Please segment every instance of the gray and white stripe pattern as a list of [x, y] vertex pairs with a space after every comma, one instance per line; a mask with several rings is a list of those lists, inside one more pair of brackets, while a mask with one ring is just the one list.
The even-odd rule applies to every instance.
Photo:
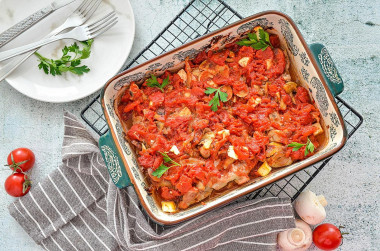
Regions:
[[237, 203], [218, 209], [183, 223], [174, 227], [166, 228], [159, 227], [147, 219], [145, 214], [140, 207], [136, 193], [132, 187], [120, 190], [111, 182], [97, 145], [97, 138], [91, 135], [75, 116], [65, 111], [64, 117], [65, 125], [65, 132], [62, 150], [62, 165], [41, 182], [34, 185], [31, 191], [25, 196], [17, 200], [9, 206], [10, 213], [33, 239], [38, 244], [47, 250], [210, 250], [275, 250], [277, 233], [286, 229], [294, 227], [294, 216], [291, 204], [289, 199], [267, 198]]

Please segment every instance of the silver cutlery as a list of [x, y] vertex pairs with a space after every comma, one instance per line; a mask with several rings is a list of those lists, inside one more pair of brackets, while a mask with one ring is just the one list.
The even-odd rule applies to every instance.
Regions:
[[6, 44], [27, 30], [35, 24], [46, 17], [52, 13], [56, 10], [69, 4], [77, 0], [60, 0], [52, 2], [49, 6], [39, 10], [21, 21], [11, 27], [2, 33], [0, 35], [0, 47], [4, 46]]
[[0, 53], [0, 61], [2, 61], [18, 55], [40, 47], [58, 40], [65, 39], [74, 39], [79, 41], [83, 41], [94, 38], [100, 35], [109, 29], [117, 23], [117, 19], [115, 11], [112, 11], [100, 19], [91, 24], [79, 26], [66, 33], [61, 34], [54, 36], [26, 45], [16, 48], [5, 51]]
[[[62, 25], [58, 27], [45, 37], [50, 37], [59, 33], [69, 28], [79, 26], [86, 22], [93, 14], [99, 6], [102, 0], [84, 0], [80, 5], [66, 20]], [[36, 51], [37, 50], [33, 50], [29, 52], [19, 56], [13, 59], [5, 65], [1, 67], [0, 72], [0, 81], [4, 79]]]

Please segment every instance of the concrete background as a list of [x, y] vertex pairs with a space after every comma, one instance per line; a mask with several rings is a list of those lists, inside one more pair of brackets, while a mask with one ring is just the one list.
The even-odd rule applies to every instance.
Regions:
[[[380, 171], [379, 166], [380, 150], [379, 125], [380, 89], [379, 85], [380, 69], [380, 1], [341, 1], [337, 0], [307, 1], [283, 1], [225, 0], [228, 4], [244, 17], [262, 11], [272, 9], [284, 12], [293, 18], [308, 43], [321, 42], [328, 48], [340, 72], [345, 84], [345, 91], [340, 96], [364, 116], [364, 122], [362, 126], [348, 142], [344, 149], [338, 153], [308, 187], [313, 191], [324, 194], [329, 202], [326, 221], [338, 225], [345, 225], [348, 233], [340, 250], [380, 250]], [[29, 147], [36, 153], [36, 163], [31, 175], [35, 184], [60, 164], [60, 149], [63, 137], [63, 110], [67, 110], [79, 116], [80, 112], [95, 95], [74, 102], [63, 104], [53, 104], [36, 101], [22, 95], [3, 81], [0, 86], [0, 163], [5, 163], [8, 153], [13, 149], [19, 147]], [[134, 56], [150, 42], [189, 1], [173, 0], [155, 0], [151, 1], [131, 0], [136, 20], [136, 35], [134, 44], [130, 57]], [[8, 213], [7, 205], [15, 199], [6, 194], [4, 190], [0, 188], [0, 236], [1, 250], [41, 250]], [[0, 184], [3, 184], [10, 171], [3, 166], [0, 170]]]

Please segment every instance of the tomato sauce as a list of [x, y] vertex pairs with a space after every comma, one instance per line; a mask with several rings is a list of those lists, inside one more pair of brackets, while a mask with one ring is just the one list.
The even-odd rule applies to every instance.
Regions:
[[[184, 68], [177, 72], [166, 72], [156, 80], [161, 85], [166, 77], [170, 82], [162, 89], [150, 86], [146, 80], [141, 86], [133, 83], [123, 93], [117, 107], [120, 119], [129, 125], [126, 137], [135, 146], [139, 164], [150, 183], [150, 191], [158, 196], [159, 200], [174, 201], [179, 209], [184, 209], [211, 196], [214, 192], [221, 191], [232, 184], [243, 184], [258, 176], [257, 170], [265, 161], [275, 168], [285, 166], [313, 155], [316, 152], [310, 152], [305, 156], [305, 145], [296, 151], [287, 145], [293, 142], [305, 144], [310, 140], [316, 149], [320, 146], [323, 133], [320, 114], [305, 88], [291, 81], [286, 65], [286, 56], [280, 45], [279, 38], [275, 35], [270, 35], [270, 40], [273, 46], [262, 50], [256, 50], [250, 47], [231, 44], [220, 50], [202, 51], [192, 60], [186, 59]], [[228, 94], [226, 102], [220, 101], [216, 111], [211, 109], [210, 103], [216, 94], [205, 94], [208, 88], [219, 89]], [[168, 169], [158, 178], [156, 173], [164, 164]], [[168, 157], [180, 165], [165, 161], [162, 153], [167, 153]]]

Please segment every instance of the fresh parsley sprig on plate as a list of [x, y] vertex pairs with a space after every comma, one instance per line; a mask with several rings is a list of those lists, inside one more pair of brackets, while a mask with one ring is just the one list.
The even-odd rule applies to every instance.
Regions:
[[155, 87], [159, 88], [162, 92], [164, 92], [164, 88], [169, 84], [169, 76], [163, 80], [162, 84], [159, 83], [156, 76], [152, 75], [151, 74], [151, 78], [147, 79], [147, 86], [151, 87]]
[[209, 94], [215, 93], [214, 97], [213, 98], [209, 103], [210, 106], [212, 111], [217, 111], [220, 104], [220, 100], [223, 102], [227, 102], [228, 94], [220, 90], [220, 88], [216, 89], [214, 88], [208, 87], [206, 91], [205, 89], [205, 94], [211, 95]]
[[243, 46], [250, 46], [255, 49], [257, 50], [261, 49], [264, 51], [268, 46], [273, 47], [270, 42], [269, 35], [270, 34], [266, 32], [262, 29], [259, 29], [259, 39], [256, 34], [257, 33], [250, 33], [246, 36], [248, 36], [248, 38], [245, 38], [237, 42], [238, 45]]
[[314, 152], [315, 148], [315, 147], [312, 142], [311, 142], [309, 138], [308, 139], [308, 140], [306, 144], [302, 144], [297, 142], [293, 142], [289, 144], [288, 143], [288, 147], [293, 147], [293, 150], [291, 151], [296, 151], [300, 149], [301, 147], [306, 146], [305, 149], [304, 155], [307, 156], [310, 151], [310, 153]]
[[50, 74], [54, 76], [58, 75], [62, 75], [62, 72], [70, 72], [77, 75], [83, 75], [91, 70], [85, 65], [80, 66], [81, 60], [86, 59], [90, 56], [91, 52], [91, 47], [94, 39], [91, 39], [80, 43], [83, 45], [82, 51], [79, 46], [75, 43], [69, 46], [65, 46], [62, 50], [63, 55], [59, 60], [48, 59], [37, 52], [33, 53], [39, 58], [40, 62], [38, 66], [40, 70], [41, 68], [46, 74]]
[[171, 166], [167, 166], [163, 164], [162, 164], [151, 174], [154, 176], [159, 178], [168, 170], [172, 167], [175, 166], [180, 166], [180, 164], [171, 159], [167, 154], [168, 153], [163, 152], [159, 152], [163, 157], [164, 164], [165, 163], [172, 164]]

